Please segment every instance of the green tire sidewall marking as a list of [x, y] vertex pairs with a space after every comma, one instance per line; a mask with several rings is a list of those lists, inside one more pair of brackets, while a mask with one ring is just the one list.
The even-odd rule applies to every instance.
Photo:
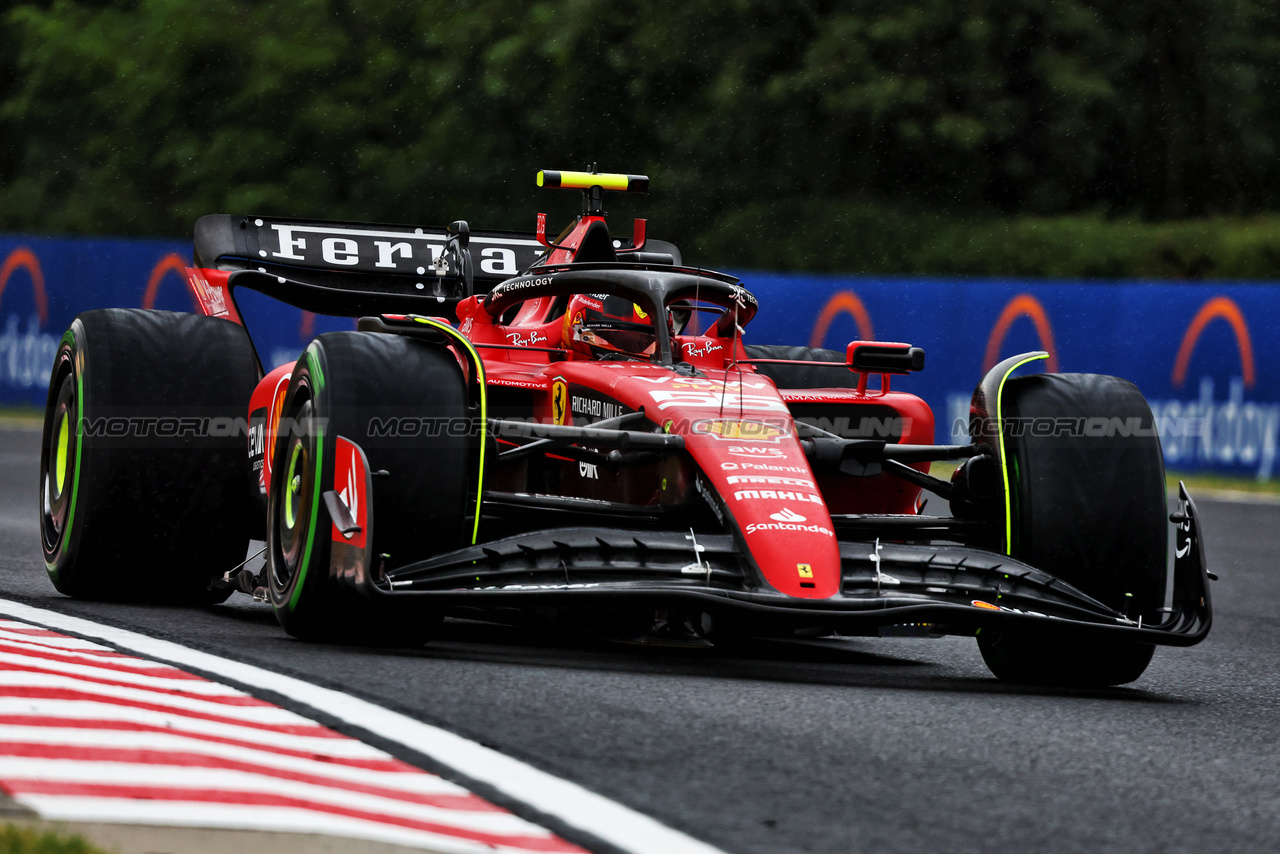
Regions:
[[478, 352], [467, 338], [448, 324], [429, 318], [414, 315], [415, 321], [435, 328], [459, 343], [466, 349], [469, 358], [475, 368], [478, 383], [480, 402], [480, 445], [476, 502], [472, 539], [473, 546], [478, 540], [478, 529], [481, 517], [483, 484], [485, 469], [485, 455], [487, 428], [487, 390], [483, 362]]
[[[324, 435], [323, 427], [317, 422], [315, 429], [316, 433], [315, 452], [315, 467], [312, 494], [311, 510], [301, 563], [295, 577], [295, 584], [288, 605], [290, 611], [295, 610], [306, 580], [313, 548], [317, 523], [318, 507], [322, 484]], [[319, 412], [318, 402], [319, 394], [324, 384], [323, 374], [313, 350], [310, 346], [303, 356], [313, 382], [313, 412]]]
[[1009, 466], [1005, 448], [1003, 425], [1003, 392], [1007, 381], [1014, 371], [1030, 362], [1049, 358], [1047, 353], [1040, 353], [1017, 362], [1009, 368], [1001, 378], [997, 393], [996, 414], [996, 426], [998, 434], [1002, 479], [1004, 491], [1005, 526], [1005, 554], [1011, 554], [1012, 544], [1012, 506], [1010, 488]]
[[[1020, 485], [1021, 484], [1020, 463], [1016, 457], [1008, 462], [1011, 469], [1010, 484], [1010, 490], [1008, 494], [1008, 500], [1011, 516], [1016, 511], [1020, 517], [1022, 513]], [[1020, 544], [1014, 542], [1013, 538], [1016, 536], [1020, 542], [1021, 536], [1020, 530], [1010, 529], [1007, 553], [1012, 554], [1014, 545]]]
[[[76, 378], [75, 433], [75, 460], [70, 503], [67, 520], [63, 528], [58, 546], [58, 556], [65, 554], [72, 534], [77, 503], [83, 448], [82, 414], [84, 405], [83, 386], [83, 353], [77, 350], [74, 325], [64, 333], [59, 346], [66, 345], [70, 347], [72, 369]], [[47, 573], [56, 580], [60, 573], [56, 562], [45, 561]]]
[[314, 389], [317, 394], [323, 390], [325, 385], [325, 379], [321, 368], [318, 361], [315, 357], [315, 353], [314, 344], [307, 349], [304, 357], [310, 370]]

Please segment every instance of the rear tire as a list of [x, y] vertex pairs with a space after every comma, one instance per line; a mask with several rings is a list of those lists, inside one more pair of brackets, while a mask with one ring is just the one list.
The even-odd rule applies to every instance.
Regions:
[[[1167, 573], [1167, 506], [1163, 456], [1148, 404], [1134, 384], [1116, 377], [1082, 374], [1043, 374], [1009, 380], [1003, 392], [1003, 419], [1025, 429], [1006, 431], [1005, 444], [1011, 511], [1008, 553], [1063, 580], [1115, 610], [1148, 623], [1158, 622], [1164, 601]], [[1102, 687], [1136, 681], [1151, 660], [1154, 646], [1124, 642], [1081, 642], [1046, 632], [986, 631], [979, 634], [979, 647], [988, 666], [999, 679], [1020, 683]], [[1003, 507], [996, 523], [1004, 526]]]
[[[401, 336], [361, 332], [322, 334], [311, 343], [294, 369], [282, 412], [282, 425], [276, 446], [268, 513], [268, 571], [271, 602], [278, 621], [291, 635], [306, 640], [420, 645], [430, 639], [441, 617], [411, 602], [368, 599], [347, 583], [329, 576], [331, 519], [320, 495], [334, 487], [336, 437], [341, 435], [363, 448], [371, 471], [388, 473], [373, 480], [371, 542], [372, 570], [396, 568], [463, 545], [472, 444], [465, 379], [451, 351]], [[415, 428], [388, 435], [385, 426], [394, 418]]]
[[212, 581], [244, 560], [249, 541], [251, 496], [243, 418], [258, 376], [257, 359], [243, 327], [225, 320], [191, 314], [129, 309], [107, 309], [82, 313], [72, 322], [57, 351], [49, 389], [42, 444], [40, 507], [42, 543], [47, 571], [57, 591], [78, 598], [205, 603], [224, 601], [230, 590], [211, 590]]

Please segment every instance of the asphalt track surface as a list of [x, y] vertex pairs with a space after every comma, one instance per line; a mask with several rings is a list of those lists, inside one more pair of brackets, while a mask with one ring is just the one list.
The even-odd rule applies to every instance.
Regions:
[[[268, 608], [238, 596], [222, 607], [183, 609], [77, 602], [54, 592], [40, 561], [35, 513], [39, 434], [0, 427], [0, 596], [174, 641], [347, 692], [483, 743], [643, 812], [728, 852], [840, 852], [1000, 851], [1179, 852], [1280, 850], [1280, 569], [1280, 506], [1201, 501], [1209, 561], [1223, 579], [1214, 585], [1215, 625], [1207, 642], [1190, 649], [1160, 649], [1147, 673], [1131, 687], [1092, 692], [1005, 687], [989, 676], [972, 639], [892, 639], [756, 643], [694, 655], [563, 640], [477, 623], [447, 623], [440, 639], [419, 651], [300, 644], [283, 633]], [[401, 757], [450, 775], [401, 749]], [[581, 845], [592, 841], [554, 827]]]

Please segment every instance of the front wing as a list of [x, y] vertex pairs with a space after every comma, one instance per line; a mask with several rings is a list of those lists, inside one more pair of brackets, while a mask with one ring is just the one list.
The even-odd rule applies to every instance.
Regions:
[[1190, 646], [1206, 637], [1212, 621], [1207, 569], [1196, 507], [1183, 487], [1180, 511], [1172, 516], [1176, 529], [1172, 601], [1156, 625], [1118, 612], [1050, 574], [1003, 554], [970, 546], [872, 541], [841, 541], [842, 583], [839, 595], [825, 599], [798, 599], [771, 590], [748, 564], [732, 535], [665, 531], [621, 531], [616, 528], [570, 527], [519, 535], [466, 548], [394, 570], [382, 579], [361, 578], [356, 582], [370, 597], [419, 598], [424, 606], [446, 609], [535, 608], [602, 609], [683, 607], [766, 629], [824, 629], [847, 634], [901, 633], [890, 627], [917, 627], [930, 633], [970, 634], [983, 627], [1034, 628], [1072, 635], [1106, 636], [1141, 643]]

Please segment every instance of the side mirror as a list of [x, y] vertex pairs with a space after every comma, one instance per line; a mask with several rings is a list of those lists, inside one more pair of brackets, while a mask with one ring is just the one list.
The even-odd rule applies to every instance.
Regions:
[[846, 361], [851, 370], [861, 373], [900, 374], [924, 370], [925, 353], [923, 349], [902, 343], [853, 341], [849, 343], [846, 353]]

